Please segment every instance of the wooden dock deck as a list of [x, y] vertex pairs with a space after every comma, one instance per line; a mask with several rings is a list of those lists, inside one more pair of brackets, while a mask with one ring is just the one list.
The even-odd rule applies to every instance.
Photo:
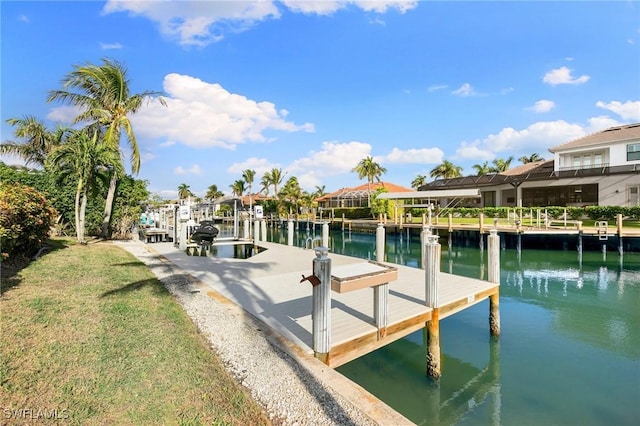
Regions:
[[[300, 282], [302, 276], [308, 276], [313, 270], [314, 251], [267, 242], [258, 242], [265, 250], [247, 259], [239, 259], [189, 256], [178, 250], [170, 243], [154, 244], [152, 249], [209, 286], [213, 292], [223, 296], [241, 306], [247, 312], [261, 321], [308, 353], [313, 354], [312, 317], [312, 285], [308, 282]], [[388, 263], [397, 269], [397, 280], [390, 282], [388, 302], [388, 323], [385, 335], [380, 337], [374, 321], [374, 290], [369, 288], [343, 293], [331, 292], [331, 347], [325, 362], [332, 367], [337, 367], [425, 327], [427, 322], [431, 320], [434, 310], [425, 305], [425, 270]], [[499, 284], [440, 272], [439, 303], [438, 309], [439, 318], [445, 318], [499, 293]], [[332, 267], [367, 262], [362, 259], [329, 253]]]

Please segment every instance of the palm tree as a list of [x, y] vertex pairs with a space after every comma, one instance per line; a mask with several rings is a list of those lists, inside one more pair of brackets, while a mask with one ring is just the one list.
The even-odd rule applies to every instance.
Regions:
[[512, 161], [513, 161], [513, 157], [511, 156], [506, 159], [498, 158], [493, 160], [494, 167], [491, 167], [491, 171], [496, 173], [500, 173], [504, 172], [508, 170]]
[[51, 152], [48, 160], [53, 166], [57, 172], [58, 181], [69, 175], [77, 180], [75, 199], [75, 222], [77, 239], [80, 244], [85, 244], [85, 214], [89, 192], [93, 187], [97, 178], [104, 178], [105, 182], [108, 180], [107, 165], [117, 164], [119, 157], [118, 151], [113, 147], [99, 142], [97, 130], [90, 136], [86, 130], [82, 131], [74, 131], [62, 145]]
[[281, 184], [286, 173], [282, 174], [282, 169], [278, 168], [272, 168], [272, 170], [268, 172], [265, 172], [262, 178], [261, 183], [263, 186], [267, 185], [267, 194], [268, 192], [268, 186], [273, 185], [274, 189], [274, 196], [277, 197], [279, 190], [279, 185]]
[[388, 171], [379, 164], [375, 162], [371, 156], [367, 156], [367, 157], [361, 160], [356, 167], [353, 168], [352, 171], [357, 173], [359, 179], [367, 178], [368, 198], [368, 206], [370, 206], [371, 196], [371, 184], [375, 178], [380, 183], [380, 176]]
[[430, 177], [435, 178], [440, 178], [447, 179], [459, 177], [462, 175], [462, 167], [455, 165], [447, 160], [444, 160], [441, 164], [437, 166], [430, 171]]
[[296, 177], [292, 175], [287, 181], [279, 194], [280, 199], [290, 204], [290, 214], [291, 212], [291, 206], [293, 206], [297, 212], [299, 201], [302, 195], [302, 191], [300, 187], [299, 183]]
[[[63, 90], [55, 90], [49, 92], [48, 102], [59, 101], [80, 107], [80, 114], [74, 119], [74, 123], [86, 122], [90, 125], [96, 125], [104, 130], [104, 143], [114, 148], [119, 148], [123, 132], [131, 150], [131, 168], [133, 173], [138, 174], [140, 167], [140, 154], [136, 139], [129, 117], [140, 109], [144, 101], [160, 93], [147, 91], [137, 94], [130, 94], [126, 68], [119, 62], [109, 59], [102, 59], [102, 64], [76, 65], [74, 70], [62, 80]], [[102, 235], [106, 239], [109, 235], [109, 226], [115, 193], [118, 174], [112, 173], [103, 216]], [[161, 104], [166, 105], [165, 100], [161, 97], [157, 97]]]
[[314, 199], [317, 198], [321, 197], [326, 194], [325, 185], [319, 186], [318, 184], [316, 187], [315, 185], [315, 190], [313, 194]]
[[260, 183], [261, 187], [261, 191], [259, 191], [263, 193], [268, 197], [269, 195], [269, 191], [271, 184], [270, 175], [269, 177], [269, 172], [265, 172], [261, 179]]
[[24, 139], [21, 141], [6, 141], [0, 144], [0, 153], [5, 154], [11, 154], [20, 157], [27, 165], [32, 164], [44, 167], [47, 157], [54, 149], [60, 145], [63, 139], [70, 129], [59, 127], [53, 132], [50, 132], [43, 123], [32, 116], [25, 116], [22, 118], [12, 118], [7, 120], [7, 123], [15, 127], [14, 134], [17, 138]]
[[478, 164], [475, 164], [472, 166], [476, 171], [477, 176], [482, 176], [490, 174], [492, 172], [492, 168], [493, 167], [489, 166], [488, 161], [485, 161], [482, 165]]
[[185, 183], [181, 183], [178, 187], [178, 196], [179, 200], [187, 199], [188, 198], [193, 195], [195, 195], [190, 191], [190, 186]]
[[232, 191], [232, 194], [239, 197], [242, 197], [246, 189], [244, 180], [236, 180], [230, 187]]
[[538, 153], [534, 153], [529, 156], [523, 156], [519, 158], [519, 160], [522, 164], [526, 164], [539, 161], [543, 161], [544, 159]]
[[208, 187], [208, 190], [204, 198], [210, 201], [214, 200], [214, 199], [222, 197], [225, 194], [221, 191], [219, 191], [217, 185], [213, 184]]
[[255, 170], [247, 169], [242, 172], [242, 174], [243, 180], [247, 183], [248, 187], [249, 199], [249, 208], [251, 211], [252, 205], [252, 186], [254, 181], [255, 175]]
[[417, 190], [420, 187], [425, 185], [426, 183], [426, 176], [422, 175], [417, 175], [417, 177], [412, 181], [411, 186], [412, 188]]

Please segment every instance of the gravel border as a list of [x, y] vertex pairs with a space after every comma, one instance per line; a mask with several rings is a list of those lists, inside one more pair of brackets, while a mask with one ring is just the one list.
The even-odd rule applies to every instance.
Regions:
[[[408, 422], [404, 418], [370, 395], [366, 391], [315, 359], [298, 350], [236, 305], [216, 293], [210, 293], [211, 289], [193, 277], [184, 273], [181, 269], [143, 243], [136, 241], [119, 241], [114, 243], [125, 249], [144, 262], [180, 303], [235, 378], [250, 391], [252, 396], [265, 410], [275, 424], [292, 425], [345, 425], [364, 426], [380, 424], [397, 424]], [[372, 419], [372, 413], [367, 414], [349, 401], [343, 394], [358, 401], [358, 405], [385, 419]]]

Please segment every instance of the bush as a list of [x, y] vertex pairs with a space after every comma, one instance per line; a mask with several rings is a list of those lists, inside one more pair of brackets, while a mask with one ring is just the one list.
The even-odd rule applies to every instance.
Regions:
[[34, 255], [48, 237], [52, 225], [55, 221], [56, 212], [42, 193], [30, 187], [19, 184], [2, 182], [0, 186], [0, 244], [3, 260], [18, 254], [28, 256]]

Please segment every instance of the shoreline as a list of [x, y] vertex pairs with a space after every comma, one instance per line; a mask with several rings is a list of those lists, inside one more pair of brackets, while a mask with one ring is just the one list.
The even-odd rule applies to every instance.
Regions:
[[274, 424], [298, 425], [311, 424], [361, 425], [392, 424], [414, 424], [378, 399], [363, 388], [299, 349], [234, 303], [216, 292], [205, 283], [190, 275], [143, 243], [135, 240], [113, 242], [132, 254], [146, 265], [178, 301], [207, 341], [211, 348], [219, 354], [226, 367], [241, 384], [247, 387], [254, 399], [261, 405]]

